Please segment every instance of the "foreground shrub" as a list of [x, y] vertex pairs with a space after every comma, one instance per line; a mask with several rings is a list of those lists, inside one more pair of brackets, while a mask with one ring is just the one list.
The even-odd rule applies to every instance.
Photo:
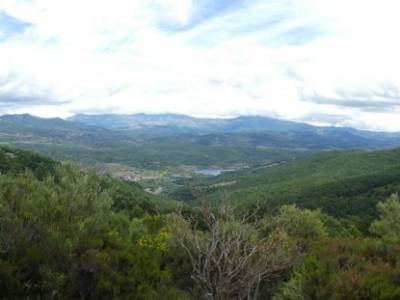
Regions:
[[204, 209], [204, 219], [207, 226], [207, 230], [200, 230], [189, 222], [181, 218], [181, 225], [177, 226], [175, 234], [178, 243], [186, 252], [192, 267], [191, 277], [194, 283], [199, 298], [224, 300], [233, 299], [264, 299], [271, 290], [267, 288], [272, 286], [290, 270], [296, 260], [298, 252], [288, 240], [286, 234], [276, 232], [267, 238], [260, 238], [259, 234], [255, 227], [244, 219], [237, 219], [227, 207], [222, 206], [216, 213], [207, 208]]

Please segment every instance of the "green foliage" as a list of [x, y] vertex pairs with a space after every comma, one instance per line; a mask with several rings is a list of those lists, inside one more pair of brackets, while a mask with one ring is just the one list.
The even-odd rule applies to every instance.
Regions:
[[324, 238], [329, 236], [334, 237], [359, 237], [361, 234], [356, 227], [353, 221], [348, 219], [337, 219], [322, 213], [320, 210], [301, 209], [294, 205], [285, 205], [280, 208], [279, 213], [275, 216], [265, 218], [265, 225], [262, 233], [267, 236], [280, 231], [285, 232], [288, 236], [302, 251], [306, 251], [311, 246], [319, 243]]
[[398, 230], [400, 207], [398, 195], [394, 195], [386, 201], [377, 204], [380, 218], [371, 225], [371, 232], [380, 237], [380, 239], [359, 236], [350, 238], [339, 234], [334, 237], [320, 239], [309, 248], [306, 259], [300, 266], [296, 268], [289, 280], [283, 284], [273, 298], [277, 300], [327, 299], [400, 299], [400, 247]]
[[13, 148], [5, 147], [0, 147], [0, 173], [4, 174], [9, 173], [15, 174], [29, 170], [38, 178], [43, 178], [49, 175], [54, 175], [55, 169], [58, 164], [57, 162], [51, 160], [28, 151]]
[[168, 249], [168, 235], [160, 218], [147, 216], [140, 219], [131, 219], [125, 214], [113, 212], [112, 190], [104, 189], [102, 178], [96, 175], [79, 172], [69, 165], [56, 168], [56, 175], [40, 180], [30, 173], [24, 173], [18, 176], [0, 175], [0, 260], [1, 296], [7, 298], [17, 298], [102, 299], [118, 298], [143, 299], [155, 299], [160, 297], [159, 292], [174, 295], [178, 293], [169, 282], [170, 272], [162, 266], [163, 255]]
[[399, 299], [400, 295], [400, 256], [398, 251], [386, 252], [382, 247], [379, 241], [370, 239], [328, 239], [316, 245], [310, 255], [305, 261], [296, 271], [288, 283], [284, 284], [280, 291], [276, 296], [276, 299], [390, 299]]
[[370, 229], [372, 233], [380, 237], [385, 244], [389, 246], [400, 246], [400, 199], [398, 194], [392, 196], [384, 202], [380, 202], [377, 206], [380, 216], [379, 220], [373, 222]]
[[278, 228], [282, 228], [291, 237], [296, 239], [307, 240], [305, 239], [315, 240], [328, 235], [328, 231], [323, 222], [323, 214], [319, 211], [313, 211], [306, 209], [302, 210], [294, 205], [290, 205], [288, 206], [282, 206], [278, 215], [273, 221], [273, 225]]
[[[269, 167], [257, 168], [230, 173], [206, 181], [202, 183], [203, 190], [210, 199], [217, 199], [221, 189], [229, 191], [231, 200], [241, 206], [245, 212], [248, 208], [257, 203], [266, 214], [276, 213], [281, 205], [290, 204], [295, 204], [301, 208], [318, 209], [327, 214], [337, 217], [359, 216], [370, 221], [377, 215], [376, 206], [377, 202], [381, 201], [400, 190], [400, 149], [372, 152], [353, 151], [345, 152], [332, 152], [319, 154], [308, 159], [292, 161]], [[227, 182], [233, 183], [226, 187], [218, 188], [219, 184]]]
[[[371, 236], [365, 230], [376, 212], [369, 207], [398, 186], [398, 152], [327, 154], [311, 159], [312, 170], [305, 162], [294, 162], [267, 172], [271, 177], [256, 177], [255, 188], [264, 182], [262, 193], [270, 191], [276, 202], [268, 201], [261, 209], [270, 209], [257, 215], [245, 210], [234, 212], [228, 209], [181, 206], [180, 217], [160, 210], [161, 200], [145, 193], [139, 185], [92, 173], [83, 172], [71, 165], [63, 165], [28, 152], [9, 148], [0, 148], [0, 298], [9, 299], [200, 299], [206, 290], [223, 295], [223, 299], [246, 298], [249, 292], [257, 299], [295, 299], [400, 299], [400, 201], [397, 195], [377, 205], [377, 218], [370, 227]], [[256, 210], [253, 194], [249, 193], [249, 204]], [[341, 212], [343, 201], [348, 202], [345, 211]], [[339, 219], [325, 212], [330, 212], [343, 217]], [[214, 287], [206, 286], [205, 277]]]
[[147, 213], [153, 215], [157, 213], [157, 208], [153, 197], [143, 191], [142, 187], [137, 184], [133, 182], [122, 181], [108, 176], [101, 177], [101, 185], [102, 189], [107, 190], [109, 194], [113, 201], [112, 205], [112, 209], [115, 211], [124, 213], [131, 217], [140, 217]]
[[329, 236], [354, 237], [359, 237], [364, 233], [360, 230], [366, 228], [367, 225], [364, 224], [365, 221], [362, 220], [358, 217], [352, 217], [342, 218], [338, 219], [328, 215], [322, 214], [322, 220], [328, 232]]

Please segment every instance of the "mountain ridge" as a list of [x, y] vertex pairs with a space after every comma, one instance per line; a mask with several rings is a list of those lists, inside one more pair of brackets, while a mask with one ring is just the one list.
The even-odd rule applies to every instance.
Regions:
[[244, 125], [247, 123], [252, 123], [252, 125], [260, 125], [260, 123], [275, 125], [286, 126], [290, 128], [297, 126], [302, 129], [308, 129], [317, 128], [321, 130], [339, 130], [354, 131], [367, 133], [390, 135], [400, 135], [400, 132], [385, 131], [361, 129], [355, 127], [343, 126], [322, 126], [310, 124], [305, 122], [288, 120], [259, 115], [242, 115], [231, 117], [222, 118], [214, 117], [197, 117], [183, 114], [165, 113], [137, 113], [133, 114], [77, 114], [66, 119], [67, 120], [95, 125], [97, 122], [102, 123], [105, 127], [109, 126], [115, 128], [112, 124], [103, 124], [109, 120], [118, 120], [123, 123], [131, 121], [137, 122], [142, 125], [146, 125], [146, 121], [148, 125], [157, 125], [152, 122], [160, 123], [158, 125], [170, 125], [178, 121], [180, 122], [187, 121], [186, 125], [190, 125], [190, 122], [207, 123], [209, 122], [213, 124], [217, 123], [224, 124], [232, 124], [232, 123]]
[[163, 115], [151, 115], [141, 114], [124, 116], [114, 115], [79, 116], [65, 120], [60, 118], [45, 119], [25, 114], [0, 116], [0, 142], [38, 151], [53, 158], [61, 160], [65, 159], [119, 163], [132, 166], [149, 167], [188, 165], [205, 167], [210, 166], [230, 167], [237, 164], [245, 164], [249, 165], [269, 163], [278, 160], [285, 160], [294, 157], [298, 158], [320, 151], [360, 149], [370, 150], [400, 147], [400, 134], [369, 132], [350, 128], [318, 127], [306, 124], [261, 117], [242, 117], [231, 119], [197, 119], [189, 116], [169, 114]]

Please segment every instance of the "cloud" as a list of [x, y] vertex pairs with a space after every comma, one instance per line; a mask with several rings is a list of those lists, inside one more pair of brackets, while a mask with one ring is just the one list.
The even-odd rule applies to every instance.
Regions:
[[31, 24], [13, 17], [4, 12], [0, 11], [0, 41], [14, 36], [22, 33], [28, 28], [32, 25]]
[[25, 112], [48, 116], [64, 116], [80, 112], [164, 112], [185, 113], [200, 116], [229, 116], [241, 114], [259, 114], [314, 123], [341, 125], [375, 129], [400, 130], [399, 106], [400, 76], [400, 44], [395, 37], [400, 24], [397, 14], [400, 4], [394, 0], [349, 1], [293, 0], [220, 0], [84, 0], [1, 0], [0, 5], [0, 113]]
[[336, 126], [350, 126], [354, 125], [350, 116], [340, 115], [321, 113], [315, 112], [305, 115], [301, 120], [301, 121], [323, 126], [331, 125]]
[[340, 107], [354, 108], [360, 111], [371, 112], [389, 112], [398, 111], [400, 108], [400, 89], [393, 85], [387, 83], [372, 89], [369, 87], [359, 87], [355, 88], [349, 87], [336, 89], [333, 97], [329, 97], [316, 94], [304, 96], [303, 100], [318, 104], [328, 105], [332, 105]]
[[180, 10], [179, 17], [177, 18], [161, 19], [158, 23], [160, 29], [169, 32], [174, 32], [172, 33], [187, 31], [214, 18], [222, 16], [229, 12], [243, 8], [243, 0], [222, 0], [218, 1], [210, 0], [203, 0], [193, 1], [188, 1], [177, 2], [177, 6]]
[[390, 112], [400, 107], [400, 103], [393, 101], [386, 101], [370, 99], [365, 99], [365, 98], [358, 100], [359, 99], [347, 98], [346, 99], [340, 98], [327, 98], [315, 96], [316, 97], [309, 99], [313, 102], [319, 104], [328, 104], [338, 106], [342, 106], [350, 108], [355, 108], [362, 111], [373, 112]]
[[55, 96], [50, 88], [46, 88], [41, 85], [31, 81], [29, 78], [24, 78], [16, 73], [10, 73], [0, 76], [0, 110], [4, 113], [9, 113], [16, 109], [24, 109], [29, 106], [57, 105], [61, 105], [69, 103], [65, 100], [61, 100]]

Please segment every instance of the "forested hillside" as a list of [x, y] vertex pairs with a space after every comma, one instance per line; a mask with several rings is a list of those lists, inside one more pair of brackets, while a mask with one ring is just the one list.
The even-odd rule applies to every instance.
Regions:
[[217, 199], [224, 190], [231, 202], [247, 207], [258, 205], [267, 213], [284, 204], [296, 204], [301, 207], [313, 209], [319, 208], [332, 215], [341, 217], [351, 215], [366, 217], [376, 215], [375, 205], [379, 201], [385, 199], [392, 194], [400, 191], [400, 149], [391, 150], [370, 152], [359, 151], [331, 152], [318, 154], [308, 159], [284, 162], [256, 168], [252, 168], [237, 172], [232, 172], [210, 179], [187, 183], [186, 188], [179, 190], [175, 193], [176, 197], [182, 197], [189, 201], [193, 185], [202, 186], [198, 188], [210, 199]]
[[[376, 216], [366, 230], [359, 231], [359, 221], [350, 217], [336, 218], [320, 210], [302, 209], [295, 205], [283, 205], [277, 202], [273, 213], [265, 214], [256, 210], [248, 211], [242, 206], [240, 210], [224, 201], [212, 207], [202, 200], [191, 206], [174, 204], [163, 208], [163, 200], [145, 193], [139, 185], [110, 177], [82, 171], [75, 166], [56, 162], [28, 152], [10, 148], [0, 148], [0, 298], [9, 299], [261, 299], [400, 299], [400, 200], [396, 194], [377, 204]], [[362, 169], [362, 173], [371, 175], [395, 173], [398, 151], [378, 153], [332, 153], [319, 156], [307, 162], [295, 162], [270, 171], [277, 177], [269, 183], [286, 182], [287, 187], [296, 190], [295, 178], [310, 185], [312, 181], [323, 184], [341, 175], [343, 189], [351, 190], [357, 174], [349, 173], [352, 166], [369, 161]], [[323, 170], [352, 160], [346, 171], [336, 171], [324, 176]], [[367, 217], [362, 207], [357, 214], [361, 217]], [[312, 170], [321, 172], [306, 176]], [[254, 172], [259, 176], [266, 170]], [[266, 180], [258, 179], [257, 186]]]

